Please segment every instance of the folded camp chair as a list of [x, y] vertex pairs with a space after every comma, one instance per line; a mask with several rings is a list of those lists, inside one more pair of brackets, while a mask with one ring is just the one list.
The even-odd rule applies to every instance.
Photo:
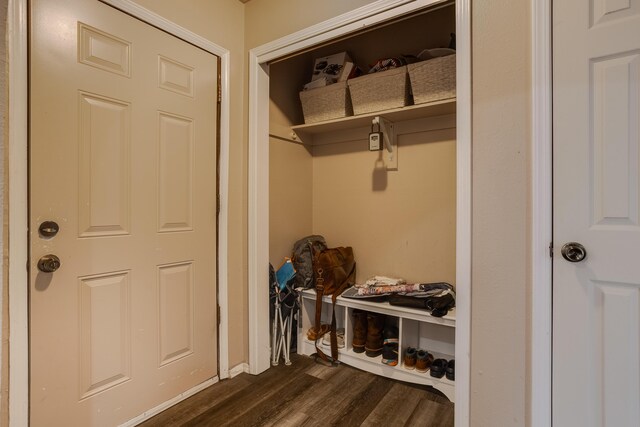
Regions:
[[291, 365], [290, 354], [292, 332], [293, 318], [296, 314], [298, 305], [297, 292], [288, 286], [281, 290], [277, 283], [274, 288], [275, 296], [273, 304], [275, 310], [272, 327], [272, 353], [271, 362], [273, 366], [277, 366], [279, 362], [280, 356], [282, 356], [286, 365]]

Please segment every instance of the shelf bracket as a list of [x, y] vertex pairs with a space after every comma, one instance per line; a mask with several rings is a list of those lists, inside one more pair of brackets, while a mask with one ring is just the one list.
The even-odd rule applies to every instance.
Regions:
[[384, 118], [384, 117], [377, 116], [372, 119], [372, 126], [378, 126], [383, 135], [383, 140], [385, 149], [384, 152], [384, 159], [387, 170], [398, 170], [398, 154], [397, 139], [394, 126], [394, 123]]

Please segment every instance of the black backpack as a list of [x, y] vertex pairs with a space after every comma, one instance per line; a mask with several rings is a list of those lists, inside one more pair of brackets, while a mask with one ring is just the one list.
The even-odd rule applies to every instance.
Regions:
[[297, 274], [293, 277], [293, 283], [295, 288], [301, 287], [304, 288], [315, 288], [313, 265], [313, 255], [327, 249], [326, 241], [323, 236], [317, 235], [309, 235], [295, 242], [291, 259]]

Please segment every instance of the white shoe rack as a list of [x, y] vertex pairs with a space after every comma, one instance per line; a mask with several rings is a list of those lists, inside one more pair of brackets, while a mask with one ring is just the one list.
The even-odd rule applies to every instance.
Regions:
[[[454, 359], [455, 331], [455, 309], [450, 311], [446, 316], [440, 318], [429, 315], [429, 311], [389, 305], [385, 302], [381, 303], [338, 297], [336, 304], [337, 328], [345, 328], [345, 348], [339, 348], [339, 362], [376, 374], [401, 381], [433, 386], [445, 395], [453, 402], [455, 393], [455, 381], [448, 380], [445, 376], [438, 378], [432, 377], [429, 371], [423, 373], [416, 370], [406, 370], [402, 362], [405, 348], [410, 347], [425, 350], [434, 355], [434, 359], [441, 358], [448, 360]], [[398, 365], [390, 366], [382, 363], [382, 356], [369, 357], [364, 353], [355, 353], [352, 348], [353, 334], [353, 313], [355, 309], [379, 313], [386, 315], [386, 324], [393, 324], [399, 328], [399, 346]], [[298, 324], [298, 354], [313, 355], [316, 351], [314, 342], [307, 340], [306, 331], [314, 325], [316, 298], [315, 290], [309, 289], [301, 293], [301, 308]], [[322, 323], [331, 324], [331, 297], [324, 297], [322, 308]], [[326, 354], [330, 356], [330, 347], [319, 340], [318, 345]]]

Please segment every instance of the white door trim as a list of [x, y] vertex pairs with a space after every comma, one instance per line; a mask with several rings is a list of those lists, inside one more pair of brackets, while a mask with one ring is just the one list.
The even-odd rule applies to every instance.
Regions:
[[[27, 273], [28, 251], [28, 158], [27, 154], [28, 140], [28, 99], [27, 0], [9, 0], [7, 21], [8, 25], [9, 77], [9, 173], [9, 315], [10, 319], [9, 388], [9, 410], [10, 426], [27, 426], [29, 417], [29, 401], [28, 290], [29, 286]], [[218, 235], [220, 246], [217, 254], [219, 259], [218, 302], [221, 308], [219, 331], [219, 378], [225, 378], [229, 376], [228, 333], [228, 192], [229, 156], [230, 54], [228, 50], [128, 0], [101, 0], [141, 20], [219, 57], [221, 61], [221, 90], [222, 94], [220, 132], [220, 206]]]
[[455, 404], [455, 427], [469, 426], [471, 392], [470, 391], [471, 373], [470, 368], [471, 342], [472, 250], [472, 45], [471, 0], [456, 0], [456, 90], [457, 106], [456, 121], [457, 188], [456, 209], [457, 214], [456, 223], [456, 321], [455, 344], [456, 373]]
[[531, 375], [531, 426], [536, 427], [551, 427], [552, 355], [552, 260], [549, 247], [552, 242], [552, 87], [551, 0], [539, 0], [532, 2], [532, 147], [531, 155], [532, 159], [532, 239], [531, 246], [532, 284], [532, 317], [531, 321], [532, 343], [530, 347]]
[[9, 417], [10, 427], [28, 426], [29, 391], [28, 310], [28, 290], [29, 286], [27, 270], [28, 254], [28, 123], [27, 12], [27, 0], [8, 0], [8, 26], [9, 74], [8, 78], [9, 90], [9, 157], [8, 161], [9, 189], [9, 228], [8, 232], [9, 268]]
[[[379, 0], [368, 5], [253, 49], [249, 53], [249, 243], [249, 352], [250, 372], [255, 375], [269, 368], [269, 338], [268, 281], [267, 277], [269, 230], [269, 149], [268, 145], [269, 123], [268, 109], [269, 89], [268, 62], [272, 60], [353, 32], [363, 28], [425, 7], [438, 2], [437, 0]], [[457, 246], [456, 281], [457, 291], [456, 350], [456, 394], [455, 417], [456, 427], [469, 426], [470, 373], [471, 287], [471, 79], [471, 0], [457, 0], [456, 4], [457, 26], [457, 74], [458, 78], [457, 123]]]

